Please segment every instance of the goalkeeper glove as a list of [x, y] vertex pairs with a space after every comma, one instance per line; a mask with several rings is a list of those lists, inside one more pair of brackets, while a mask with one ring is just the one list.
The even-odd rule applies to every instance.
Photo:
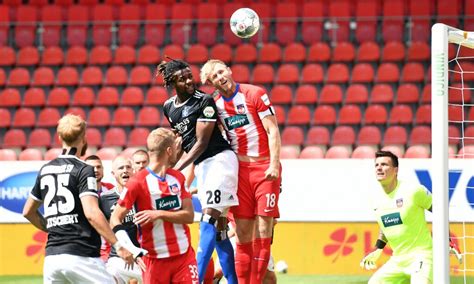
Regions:
[[365, 268], [367, 270], [377, 269], [376, 262], [380, 257], [383, 251], [383, 249], [376, 249], [364, 257], [360, 263], [360, 267]]
[[459, 249], [455, 243], [450, 239], [449, 238], [449, 243], [450, 253], [451, 253], [455, 255], [460, 265], [463, 261], [463, 257], [462, 254], [461, 254]]

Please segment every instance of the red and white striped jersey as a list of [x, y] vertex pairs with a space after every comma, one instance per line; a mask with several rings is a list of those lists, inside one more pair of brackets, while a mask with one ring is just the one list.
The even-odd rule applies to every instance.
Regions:
[[[134, 204], [137, 211], [150, 210], [177, 210], [181, 209], [183, 200], [191, 197], [190, 193], [185, 190], [184, 182], [185, 178], [181, 172], [172, 169], [168, 169], [164, 178], [157, 175], [152, 171], [147, 168], [137, 173], [127, 184], [127, 186], [122, 192], [118, 204], [131, 210]], [[157, 220], [151, 224], [147, 224], [141, 227], [141, 246], [149, 252], [148, 256], [154, 258], [165, 258], [183, 254], [187, 252], [190, 246], [190, 240], [191, 240], [189, 227], [185, 224], [177, 224], [161, 220]]]
[[266, 91], [260, 87], [248, 84], [237, 84], [235, 93], [229, 99], [219, 94], [215, 97], [216, 104], [220, 121], [226, 131], [227, 138], [233, 149], [238, 155], [242, 155], [256, 157], [270, 157], [270, 152], [268, 142], [268, 137], [261, 120], [268, 115], [274, 115], [274, 111]]

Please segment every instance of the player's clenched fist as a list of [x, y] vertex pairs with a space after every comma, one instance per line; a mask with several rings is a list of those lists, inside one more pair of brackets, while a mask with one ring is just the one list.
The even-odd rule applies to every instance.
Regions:
[[383, 251], [383, 249], [376, 249], [364, 257], [360, 263], [360, 265], [361, 267], [366, 269], [367, 270], [372, 270], [377, 268], [376, 263], [376, 262], [380, 257]]

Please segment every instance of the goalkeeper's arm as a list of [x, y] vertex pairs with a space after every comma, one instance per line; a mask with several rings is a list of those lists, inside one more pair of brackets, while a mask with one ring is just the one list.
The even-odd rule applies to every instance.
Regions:
[[376, 263], [376, 262], [380, 257], [383, 251], [383, 249], [386, 245], [387, 244], [387, 240], [385, 236], [382, 231], [379, 231], [379, 236], [376, 242], [375, 246], [375, 250], [371, 252], [364, 257], [360, 263], [361, 267], [366, 269], [367, 270], [371, 270], [377, 268]]

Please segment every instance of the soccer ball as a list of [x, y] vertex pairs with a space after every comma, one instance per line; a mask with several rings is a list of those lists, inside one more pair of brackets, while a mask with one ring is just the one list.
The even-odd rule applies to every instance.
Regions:
[[259, 29], [260, 25], [258, 14], [253, 10], [249, 8], [240, 8], [233, 13], [230, 19], [230, 27], [233, 33], [237, 36], [241, 38], [247, 38], [251, 37], [257, 33]]
[[280, 273], [285, 274], [288, 272], [288, 266], [286, 262], [283, 260], [281, 260], [277, 262], [275, 266], [275, 270]]

